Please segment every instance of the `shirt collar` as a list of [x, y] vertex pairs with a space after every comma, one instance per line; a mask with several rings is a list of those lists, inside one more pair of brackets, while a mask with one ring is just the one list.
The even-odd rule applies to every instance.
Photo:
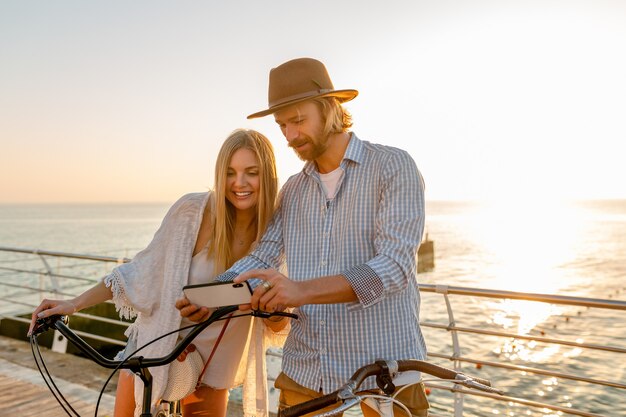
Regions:
[[[350, 140], [348, 146], [345, 151], [344, 156], [340, 165], [345, 171], [345, 161], [351, 161], [355, 162], [359, 164], [363, 162], [365, 158], [365, 151], [363, 142], [352, 132], [350, 134]], [[303, 168], [303, 172], [310, 176], [317, 171], [314, 161], [308, 161]]]

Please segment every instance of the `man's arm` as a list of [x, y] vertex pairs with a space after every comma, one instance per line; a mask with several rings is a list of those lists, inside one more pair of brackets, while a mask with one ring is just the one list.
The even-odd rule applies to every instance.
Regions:
[[407, 152], [399, 150], [383, 165], [381, 195], [376, 219], [375, 248], [376, 255], [364, 264], [357, 265], [342, 273], [347, 279], [354, 290], [360, 304], [349, 307], [350, 309], [370, 306], [376, 304], [387, 294], [401, 291], [407, 287], [410, 279], [414, 279], [417, 271], [417, 250], [421, 241], [424, 227], [424, 187], [422, 178], [413, 160]]
[[251, 301], [252, 308], [267, 311], [281, 311], [289, 307], [299, 307], [306, 304], [326, 304], [352, 302], [357, 300], [357, 296], [345, 276], [341, 275], [326, 276], [304, 281], [293, 281], [274, 269], [251, 270], [241, 274], [233, 281], [241, 282], [251, 279], [259, 279], [264, 282], [255, 288]]

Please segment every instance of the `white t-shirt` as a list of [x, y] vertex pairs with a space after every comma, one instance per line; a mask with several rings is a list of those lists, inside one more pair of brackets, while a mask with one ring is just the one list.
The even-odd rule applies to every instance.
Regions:
[[344, 174], [344, 170], [340, 167], [328, 173], [324, 174], [320, 173], [320, 177], [323, 186], [326, 193], [326, 197], [330, 200], [334, 198], [340, 180]]

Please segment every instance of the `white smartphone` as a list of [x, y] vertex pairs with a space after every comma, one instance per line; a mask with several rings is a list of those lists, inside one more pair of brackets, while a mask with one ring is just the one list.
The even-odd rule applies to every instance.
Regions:
[[186, 297], [194, 304], [211, 308], [222, 307], [226, 306], [246, 304], [250, 303], [252, 291], [247, 281], [242, 283], [224, 282], [214, 282], [205, 284], [189, 285], [183, 287], [183, 291]]

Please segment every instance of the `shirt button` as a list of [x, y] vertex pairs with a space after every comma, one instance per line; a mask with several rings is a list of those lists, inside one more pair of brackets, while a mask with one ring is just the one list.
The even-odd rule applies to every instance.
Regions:
[[324, 266], [326, 266], [326, 261], [324, 260], [325, 261], [321, 261], [321, 265]]
[[320, 325], [324, 326], [326, 324], [325, 320], [320, 320]]
[[326, 349], [322, 348], [321, 350], [320, 348], [320, 354], [326, 354]]

